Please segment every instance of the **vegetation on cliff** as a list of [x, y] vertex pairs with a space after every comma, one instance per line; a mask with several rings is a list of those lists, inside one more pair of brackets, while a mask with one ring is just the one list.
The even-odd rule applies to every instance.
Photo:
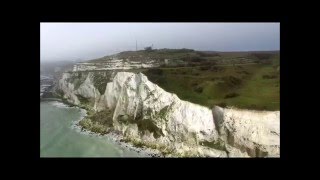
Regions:
[[112, 120], [112, 112], [108, 110], [104, 110], [104, 111], [92, 113], [88, 114], [88, 116], [79, 122], [79, 125], [83, 127], [83, 128], [93, 132], [101, 134], [105, 134], [109, 132], [111, 129], [113, 125]]
[[181, 99], [212, 108], [214, 105], [227, 106], [232, 106], [245, 109], [268, 110], [280, 110], [280, 73], [278, 69], [279, 67], [279, 55], [267, 56], [271, 59], [263, 59], [264, 63], [241, 65], [236, 65], [230, 64], [195, 67], [163, 68], [151, 69], [144, 71], [150, 81], [154, 82], [167, 91], [177, 94]]

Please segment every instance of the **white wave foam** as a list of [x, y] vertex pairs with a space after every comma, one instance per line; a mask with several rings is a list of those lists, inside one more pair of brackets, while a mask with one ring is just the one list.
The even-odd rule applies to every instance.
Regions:
[[61, 108], [70, 108], [70, 107], [63, 103], [58, 101], [54, 101], [50, 102], [51, 105]]

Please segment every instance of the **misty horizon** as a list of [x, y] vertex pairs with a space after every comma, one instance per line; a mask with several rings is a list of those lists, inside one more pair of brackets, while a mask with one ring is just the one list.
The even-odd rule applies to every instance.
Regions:
[[280, 51], [280, 23], [41, 23], [40, 48], [41, 61], [84, 61], [102, 57], [118, 53], [124, 51], [136, 51], [136, 40], [138, 45], [138, 50], [143, 50], [145, 47], [153, 45], [153, 49], [180, 49], [184, 48], [202, 51], [232, 52], [239, 51]]

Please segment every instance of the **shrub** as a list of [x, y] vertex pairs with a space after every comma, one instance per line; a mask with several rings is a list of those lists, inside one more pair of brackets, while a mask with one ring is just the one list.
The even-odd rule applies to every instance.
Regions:
[[198, 82], [195, 82], [191, 83], [192, 88], [193, 87], [196, 87], [199, 83]]
[[104, 134], [107, 132], [106, 128], [102, 125], [96, 122], [97, 123], [94, 123], [90, 130], [93, 132], [97, 133]]
[[159, 138], [160, 136], [164, 136], [164, 134], [163, 134], [161, 129], [155, 124], [151, 120], [147, 119], [148, 120], [143, 120], [137, 121], [138, 129], [140, 131], [144, 131], [142, 132], [148, 131], [152, 133], [155, 138]]
[[107, 83], [109, 82], [108, 78], [104, 76], [105, 75], [99, 73], [95, 73], [93, 77], [93, 83], [96, 88], [97, 88], [100, 93], [100, 94], [104, 94], [106, 87]]
[[194, 50], [192, 49], [181, 48], [183, 49], [178, 49], [174, 51], [177, 53], [183, 53], [194, 52]]
[[160, 146], [159, 149], [163, 156], [164, 155], [165, 156], [171, 154], [175, 151], [175, 149], [170, 147], [164, 146]]
[[232, 76], [229, 76], [222, 79], [230, 86], [236, 86], [241, 84], [242, 80], [236, 77]]
[[214, 81], [218, 79], [219, 78], [214, 77], [209, 80]]
[[56, 89], [55, 92], [57, 95], [63, 97], [64, 93], [61, 89]]
[[206, 59], [198, 56], [185, 56], [187, 57], [183, 57], [182, 60], [185, 61], [189, 62], [190, 63], [196, 63], [206, 61]]
[[197, 86], [199, 87], [196, 87], [194, 91], [198, 93], [202, 93], [203, 91], [203, 87]]
[[212, 66], [210, 70], [214, 72], [219, 72], [224, 71], [224, 68], [222, 67]]
[[220, 102], [222, 103], [218, 103], [217, 106], [224, 108], [228, 105], [224, 102]]
[[150, 46], [148, 47], [143, 48], [146, 49], [144, 50], [148, 52], [152, 51], [152, 47]]
[[91, 128], [93, 124], [91, 120], [89, 119], [84, 119], [80, 121], [79, 124], [81, 126], [86, 129], [90, 129]]
[[83, 95], [77, 94], [76, 95], [81, 104], [86, 104], [90, 103], [89, 99], [82, 96]]
[[199, 57], [192, 57], [191, 60], [191, 62], [201, 62], [206, 60], [206, 59]]
[[163, 70], [161, 69], [150, 69], [146, 72], [153, 75], [159, 75], [159, 76], [163, 75]]
[[204, 71], [208, 70], [212, 67], [208, 66], [203, 66], [199, 68], [199, 70]]
[[263, 75], [262, 78], [265, 79], [274, 79], [278, 76], [272, 75]]
[[217, 140], [219, 141], [208, 142], [210, 141], [204, 141], [200, 142], [201, 145], [206, 146], [211, 148], [225, 151], [226, 150], [225, 143], [221, 140]]
[[207, 52], [209, 53], [205, 52], [197, 52], [197, 54], [201, 57], [210, 57], [221, 56], [217, 53], [211, 53]]
[[140, 148], [144, 146], [144, 144], [140, 141], [134, 141], [136, 140], [132, 141], [132, 144], [135, 146]]
[[240, 72], [246, 75], [249, 75], [250, 73], [246, 71], [245, 71]]
[[53, 93], [51, 92], [43, 92], [42, 98], [50, 98], [55, 97]]
[[108, 109], [103, 111], [97, 112], [94, 114], [90, 116], [90, 118], [93, 122], [97, 122], [103, 125], [110, 127], [114, 124], [113, 123], [112, 117], [113, 113], [109, 110]]
[[244, 69], [243, 68], [242, 66], [236, 66], [236, 68], [240, 69]]
[[255, 57], [260, 60], [270, 59], [270, 58], [272, 55], [273, 54], [265, 53], [252, 53], [251, 55]]
[[237, 93], [230, 93], [226, 95], [225, 94], [225, 99], [230, 98], [236, 97], [240, 95]]
[[252, 104], [248, 107], [252, 109], [257, 109], [259, 107], [255, 104]]
[[96, 133], [104, 134], [108, 132], [108, 131], [107, 127], [97, 122], [93, 122], [89, 119], [86, 118], [86, 119], [81, 120], [79, 123], [80, 127], [81, 126], [85, 129], [89, 130]]

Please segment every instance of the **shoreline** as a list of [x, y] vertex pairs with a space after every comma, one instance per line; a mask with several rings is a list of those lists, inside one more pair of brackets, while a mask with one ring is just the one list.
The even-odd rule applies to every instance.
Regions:
[[51, 98], [44, 98], [40, 97], [40, 102], [44, 101], [42, 102], [48, 101], [48, 102], [52, 101], [63, 102], [62, 100], [58, 98], [53, 98], [55, 97]]
[[158, 150], [145, 147], [137, 147], [132, 144], [129, 142], [124, 142], [123, 140], [123, 136], [114, 132], [110, 132], [104, 135], [102, 135], [98, 133], [91, 132], [79, 125], [79, 122], [87, 116], [87, 110], [75, 105], [71, 106], [69, 104], [65, 104], [63, 101], [59, 100], [55, 101], [56, 100], [50, 100], [48, 101], [55, 102], [54, 106], [70, 108], [76, 108], [80, 110], [80, 118], [76, 120], [73, 120], [70, 128], [76, 130], [78, 133], [91, 136], [94, 136], [98, 138], [107, 138], [107, 140], [111, 141], [116, 144], [120, 146], [121, 148], [137, 152], [138, 154], [149, 157], [166, 157]]

